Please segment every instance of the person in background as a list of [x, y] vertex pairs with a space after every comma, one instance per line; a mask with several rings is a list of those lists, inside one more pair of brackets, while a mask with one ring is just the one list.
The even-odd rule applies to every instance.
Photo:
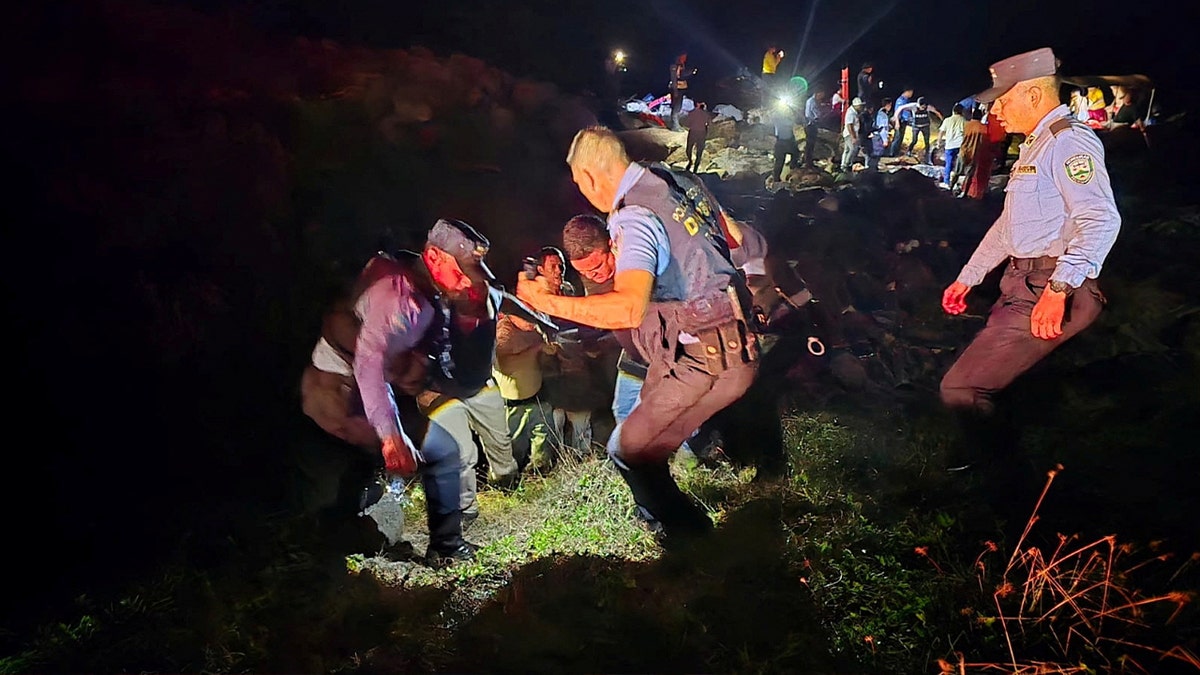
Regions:
[[[604, 387], [593, 371], [600, 365], [595, 361], [599, 355], [595, 339], [559, 339], [571, 329], [577, 335], [580, 331], [580, 327], [565, 322], [540, 361], [542, 380], [539, 397], [551, 407], [551, 433], [560, 450], [570, 447], [576, 455], [590, 452], [593, 443], [592, 414], [596, 408], [605, 406], [607, 401], [598, 404], [598, 394]], [[557, 295], [576, 296], [575, 287], [564, 279], [565, 257], [562, 251], [553, 246], [544, 246], [539, 253], [536, 276], [545, 279], [547, 286]], [[568, 422], [572, 433], [569, 444], [564, 440]]]
[[696, 106], [687, 116], [685, 122], [688, 129], [686, 145], [687, 170], [698, 174], [701, 159], [703, 154], [712, 117], [711, 113], [708, 111], [706, 102], [699, 102]]
[[871, 138], [872, 143], [871, 160], [871, 168], [878, 169], [880, 158], [886, 156], [890, 145], [890, 133], [892, 129], [891, 118], [893, 107], [893, 99], [884, 97], [881, 101], [879, 109], [875, 114], [875, 121], [874, 128]]
[[1102, 90], [1098, 87], [1087, 87], [1088, 110], [1089, 114], [1087, 124], [1093, 128], [1105, 128], [1109, 120], [1107, 104]]
[[501, 314], [497, 323], [496, 356], [494, 367], [495, 378], [506, 408], [506, 414], [514, 457], [521, 469], [528, 468], [538, 473], [550, 470], [554, 460], [553, 443], [551, 435], [554, 424], [553, 408], [542, 395], [543, 374], [542, 357], [554, 353], [555, 347], [541, 327], [533, 321], [515, 314]]
[[951, 188], [956, 197], [964, 196], [971, 181], [976, 168], [975, 161], [980, 147], [987, 142], [987, 128], [982, 121], [984, 115], [982, 105], [977, 105], [971, 113], [971, 117], [964, 126], [963, 140], [956, 164], [956, 171], [957, 177]]
[[865, 62], [857, 76], [857, 97], [867, 104], [875, 98], [875, 86], [874, 67], [872, 62]]
[[898, 155], [903, 144], [906, 132], [912, 121], [912, 114], [911, 109], [905, 109], [902, 113], [900, 109], [910, 102], [914, 92], [912, 88], [905, 88], [899, 96], [894, 100], [894, 110], [892, 124], [896, 130], [887, 156], [894, 157]]
[[873, 154], [874, 144], [876, 112], [869, 104], [865, 104], [858, 114], [858, 138], [860, 151], [865, 160], [864, 164], [867, 169], [874, 170], [878, 169], [878, 160]]
[[761, 68], [762, 90], [762, 105], [768, 106], [775, 92], [777, 73], [777, 69], [779, 65], [784, 57], [784, 51], [773, 44], [767, 50], [764, 55]]
[[689, 69], [687, 62], [688, 54], [685, 52], [678, 55], [669, 70], [670, 116], [670, 130], [675, 131], [681, 131], [680, 120], [683, 107], [683, 99], [689, 88], [689, 77], [696, 73], [695, 69]]
[[790, 169], [794, 170], [799, 167], [800, 155], [795, 135], [795, 110], [790, 100], [778, 100], [772, 110], [772, 120], [775, 143], [773, 149], [773, 156], [774, 160], [771, 176], [771, 182], [777, 182], [781, 179], [783, 167], [786, 161]]
[[1108, 128], [1116, 128], [1125, 126], [1138, 127], [1141, 117], [1140, 112], [1136, 104], [1136, 95], [1134, 91], [1125, 87], [1114, 85], [1112, 89], [1114, 96], [1114, 100]]
[[1087, 92], [1084, 88], [1073, 87], [1070, 92], [1070, 98], [1069, 107], [1074, 117], [1080, 121], [1086, 123], [1090, 116], [1089, 111], [1090, 104], [1087, 98]]
[[915, 102], [908, 103], [896, 109], [896, 116], [906, 111], [911, 111], [913, 122], [913, 140], [906, 153], [910, 155], [914, 153], [918, 140], [923, 138], [924, 144], [924, 155], [921, 161], [927, 165], [930, 161], [931, 145], [930, 141], [931, 135], [931, 114], [942, 115], [937, 109], [927, 103], [925, 97], [918, 97]]
[[559, 294], [570, 295], [576, 295], [576, 290], [572, 284], [565, 279], [566, 260], [563, 252], [555, 246], [545, 246], [540, 249], [537, 259], [538, 263], [536, 269], [537, 274], [546, 278], [552, 288], [558, 289]]
[[1007, 145], [1008, 134], [1001, 123], [991, 113], [983, 112], [983, 118], [986, 136], [974, 150], [973, 156], [971, 176], [966, 188], [967, 198], [982, 199], [987, 195], [991, 177], [998, 161], [1003, 163]]
[[843, 151], [840, 166], [841, 171], [845, 173], [850, 172], [853, 167], [853, 163], [857, 161], [861, 145], [860, 140], [861, 117], [865, 104], [861, 98], [856, 97], [851, 101], [851, 106], [847, 111], [842, 127]]
[[804, 113], [805, 135], [804, 165], [810, 169], [815, 168], [815, 157], [816, 145], [819, 135], [820, 124], [827, 115], [826, 99], [827, 93], [824, 89], [817, 88], [805, 103]]
[[964, 140], [966, 120], [963, 116], [963, 106], [956, 103], [952, 109], [952, 114], [944, 119], [939, 129], [939, 143], [942, 147], [944, 154], [943, 179], [940, 186], [949, 190], [953, 185], [957, 161], [960, 149]]

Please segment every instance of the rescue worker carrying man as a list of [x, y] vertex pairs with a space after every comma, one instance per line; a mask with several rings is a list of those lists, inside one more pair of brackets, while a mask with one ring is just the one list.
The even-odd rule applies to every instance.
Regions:
[[[476, 448], [470, 433], [475, 432], [482, 439], [493, 481], [503, 486], [514, 484], [519, 475], [509, 439], [503, 400], [492, 379], [497, 311], [503, 294], [489, 285], [494, 278], [482, 260], [489, 247], [488, 240], [463, 221], [441, 219], [431, 228], [422, 254], [376, 255], [359, 277], [353, 310], [360, 322], [352, 368], [361, 393], [365, 415], [381, 441], [386, 471], [409, 478], [422, 466], [430, 540], [425, 561], [433, 567], [473, 558], [475, 547], [463, 539], [465, 501], [474, 504]], [[429, 428], [418, 448], [402, 428], [394, 390], [414, 396], [422, 413], [430, 419]]]
[[678, 535], [709, 531], [713, 525], [704, 511], [679, 490], [669, 472], [668, 459], [704, 421], [742, 396], [753, 382], [757, 369], [757, 345], [749, 324], [749, 293], [734, 266], [719, 221], [720, 207], [694, 177], [632, 162], [617, 135], [606, 127], [594, 126], [578, 131], [565, 158], [580, 192], [596, 209], [607, 213], [616, 271], [612, 292], [582, 297], [553, 296], [541, 278], [518, 280], [518, 296], [548, 314], [598, 328], [633, 329], [633, 338], [648, 363], [648, 374], [637, 405], [609, 439], [608, 451], [631, 489], [636, 502], [660, 523], [669, 542]]

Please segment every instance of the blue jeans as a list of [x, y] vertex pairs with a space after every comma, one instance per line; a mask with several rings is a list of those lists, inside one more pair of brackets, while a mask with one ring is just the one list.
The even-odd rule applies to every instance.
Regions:
[[450, 551], [463, 544], [462, 531], [462, 507], [460, 501], [460, 492], [462, 464], [458, 443], [452, 434], [435, 421], [431, 421], [420, 448], [423, 458], [422, 479], [426, 497], [426, 508], [430, 539], [429, 547], [442, 552]]
[[627, 373], [618, 370], [615, 385], [615, 393], [613, 403], [613, 411], [615, 420], [618, 424], [624, 421], [640, 400], [640, 395], [644, 380]]
[[950, 186], [950, 178], [960, 150], [958, 147], [953, 149], [946, 149], [944, 152], [943, 182]]

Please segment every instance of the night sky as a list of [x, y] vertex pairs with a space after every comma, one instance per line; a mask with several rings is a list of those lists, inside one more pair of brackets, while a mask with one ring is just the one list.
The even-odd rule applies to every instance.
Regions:
[[520, 1], [488, 2], [475, 1], [410, 3], [370, 0], [333, 3], [320, 0], [275, 0], [251, 3], [235, 0], [191, 0], [186, 4], [211, 12], [233, 12], [271, 33], [327, 38], [343, 43], [397, 49], [419, 44], [441, 53], [462, 51], [510, 72], [558, 83], [569, 90], [598, 87], [603, 60], [610, 51], [619, 47], [631, 55], [626, 93], [665, 93], [665, 69], [677, 53], [687, 50], [691, 65], [700, 71], [692, 86], [703, 97], [719, 79], [733, 76], [742, 65], [757, 73], [766, 47], [775, 42], [788, 53], [779, 70], [833, 86], [841, 66], [850, 66], [852, 77], [865, 60], [872, 60], [889, 96], [907, 84], [935, 101], [948, 102], [988, 87], [987, 65], [1004, 57], [1043, 46], [1054, 47], [1065, 73], [1096, 75], [1140, 73], [1150, 76], [1169, 95], [1191, 87], [1198, 57], [1191, 44], [1194, 33], [1178, 13], [1186, 3], [1115, 1], [1047, 2], [1043, 0], [873, 0], [869, 2], [730, 0], [609, 0], [605, 2]]

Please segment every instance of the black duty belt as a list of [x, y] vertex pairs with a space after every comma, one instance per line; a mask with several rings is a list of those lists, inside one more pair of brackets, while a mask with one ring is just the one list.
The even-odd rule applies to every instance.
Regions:
[[617, 370], [621, 372], [639, 379], [645, 379], [648, 372], [648, 365], [636, 359], [627, 351], [623, 350], [618, 361]]
[[1013, 269], [1024, 271], [1031, 271], [1053, 269], [1057, 266], [1058, 258], [1054, 256], [1043, 256], [1035, 258], [1018, 258], [1014, 257], [1010, 258], [1010, 264]]

